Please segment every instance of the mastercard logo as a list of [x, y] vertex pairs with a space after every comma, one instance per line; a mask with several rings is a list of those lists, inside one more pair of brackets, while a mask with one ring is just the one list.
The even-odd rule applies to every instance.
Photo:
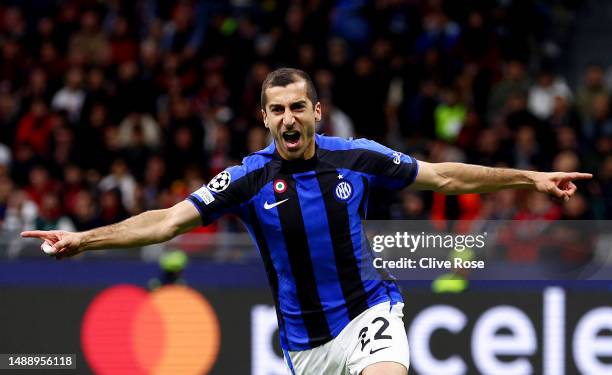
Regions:
[[220, 330], [218, 320], [212, 307], [202, 295], [193, 289], [179, 285], [165, 286], [152, 292], [133, 285], [119, 285], [106, 289], [98, 294], [89, 306], [84, 316], [81, 332], [81, 341], [84, 355], [90, 367], [96, 374], [129, 375], [147, 374], [205, 374], [209, 372], [216, 360], [220, 345]]

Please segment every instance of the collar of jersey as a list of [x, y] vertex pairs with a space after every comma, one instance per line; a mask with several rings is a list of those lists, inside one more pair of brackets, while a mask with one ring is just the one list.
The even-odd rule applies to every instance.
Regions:
[[319, 147], [316, 141], [316, 136], [315, 139], [315, 152], [313, 157], [309, 159], [305, 160], [301, 159], [288, 161], [282, 158], [276, 148], [274, 140], [266, 149], [272, 151], [272, 159], [279, 161], [281, 164], [281, 173], [289, 174], [300, 173], [310, 171], [314, 169], [318, 163], [318, 153]]

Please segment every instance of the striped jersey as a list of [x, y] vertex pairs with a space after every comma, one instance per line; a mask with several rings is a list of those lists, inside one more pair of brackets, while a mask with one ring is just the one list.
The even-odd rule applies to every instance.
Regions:
[[313, 158], [306, 160], [288, 161], [281, 158], [276, 149], [274, 142], [264, 149], [244, 158], [241, 165], [230, 167], [216, 176], [207, 184], [188, 197], [200, 213], [204, 226], [226, 213], [233, 213], [239, 216], [254, 240], [263, 260], [276, 306], [281, 345], [284, 350], [307, 350], [323, 344], [336, 337], [351, 320], [370, 307], [388, 300], [393, 304], [403, 300], [396, 284], [377, 272], [366, 257], [371, 256], [360, 222], [365, 219], [370, 187], [377, 186], [398, 190], [413, 182], [418, 172], [418, 165], [415, 159], [366, 139], [351, 140], [315, 135], [316, 151]]

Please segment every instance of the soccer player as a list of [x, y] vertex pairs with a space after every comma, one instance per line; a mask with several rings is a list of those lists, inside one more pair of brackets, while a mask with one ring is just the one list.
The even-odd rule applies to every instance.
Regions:
[[228, 168], [183, 201], [170, 208], [145, 212], [119, 223], [83, 232], [49, 231], [29, 231], [21, 233], [23, 237], [37, 237], [52, 245], [59, 259], [90, 250], [142, 246], [166, 241], [201, 224], [207, 225], [225, 213], [233, 212], [241, 218], [261, 253], [276, 305], [281, 344], [291, 374], [407, 375], [409, 364], [409, 348], [402, 320], [402, 297], [396, 284], [381, 277], [363, 278], [361, 221], [365, 219], [370, 187], [429, 189], [448, 194], [490, 192], [507, 188], [530, 188], [567, 201], [577, 190], [572, 180], [592, 178], [588, 173], [549, 173], [493, 168], [457, 163], [425, 163], [366, 139], [348, 140], [315, 134], [315, 123], [321, 119], [322, 108], [311, 80], [303, 71], [284, 68], [270, 73], [263, 83], [261, 97], [263, 122], [273, 135], [273, 141], [267, 148], [246, 157], [241, 165]]

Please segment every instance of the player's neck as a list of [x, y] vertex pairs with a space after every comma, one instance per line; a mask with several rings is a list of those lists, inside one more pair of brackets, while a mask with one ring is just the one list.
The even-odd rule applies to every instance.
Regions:
[[310, 154], [309, 152], [307, 157], [307, 153], [304, 153], [305, 158], [287, 159], [283, 158], [277, 151], [277, 155], [281, 162], [281, 172], [289, 174], [300, 173], [308, 171], [314, 170], [318, 163], [318, 159], [316, 151], [316, 146], [314, 141], [313, 144], [313, 148]]
[[316, 154], [316, 143], [314, 137], [302, 155], [297, 157], [293, 157], [293, 158], [286, 154], [276, 145], [276, 152], [279, 157], [285, 162], [293, 162], [306, 161], [312, 159]]

